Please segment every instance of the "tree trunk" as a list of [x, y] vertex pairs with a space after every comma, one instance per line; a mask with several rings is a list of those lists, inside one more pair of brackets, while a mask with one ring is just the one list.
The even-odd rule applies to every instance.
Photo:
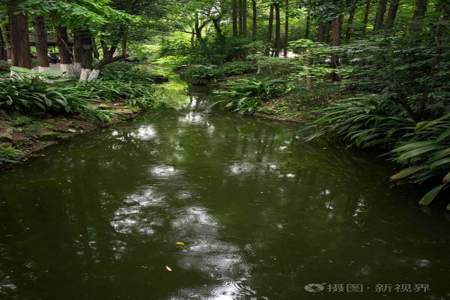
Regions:
[[221, 26], [221, 22], [220, 18], [214, 18], [216, 19], [212, 19], [213, 25], [215, 29], [217, 36], [217, 38], [221, 39], [225, 38], [224, 37]]
[[9, 31], [9, 27], [6, 25], [0, 25], [1, 30], [1, 34], [4, 45], [6, 52], [6, 56], [7, 60], [11, 60], [12, 59], [11, 52], [11, 48]]
[[45, 21], [44, 17], [40, 16], [33, 17], [33, 23], [35, 34], [35, 42], [37, 54], [38, 66], [40, 72], [48, 70], [49, 66], [48, 52], [47, 31], [45, 25]]
[[61, 65], [68, 65], [72, 63], [72, 56], [69, 44], [69, 39], [67, 31], [67, 28], [59, 26], [58, 25], [55, 29], [56, 31], [57, 39], [56, 43], [59, 51]]
[[421, 23], [423, 18], [424, 17], [427, 10], [428, 0], [416, 0], [416, 5], [414, 9], [413, 19], [413, 23]]
[[305, 33], [305, 39], [308, 39], [310, 34], [311, 18], [311, 5], [309, 0], [307, 10], [306, 24]]
[[389, 8], [388, 15], [386, 21], [386, 28], [391, 28], [394, 26], [395, 20], [397, 13], [400, 1], [401, 0], [391, 0], [390, 6]]
[[243, 34], [243, 14], [242, 10], [243, 6], [243, 0], [238, 0], [238, 9], [239, 27], [239, 36], [242, 36]]
[[379, 0], [378, 5], [377, 11], [374, 23], [374, 30], [379, 30], [383, 28], [384, 24], [384, 17], [386, 10], [387, 4], [387, 0]]
[[12, 65], [15, 66], [27, 68], [32, 68], [30, 47], [28, 25], [28, 19], [26, 15], [21, 12], [17, 12], [17, 5], [20, 3], [16, 0], [11, 0], [8, 4], [8, 11], [10, 30], [10, 35], [12, 50]]
[[367, 29], [368, 21], [370, 12], [371, 4], [372, 0], [367, 0], [367, 1], [364, 13], [363, 22], [362, 33], [365, 34]]
[[[93, 80], [97, 79], [99, 72], [95, 71], [95, 73], [92, 71], [93, 55], [92, 37], [89, 31], [85, 30], [81, 30], [77, 33], [79, 41], [81, 45], [80, 54], [81, 55], [80, 60], [81, 66], [80, 81], [91, 81], [92, 76], [90, 73], [95, 74], [95, 78], [92, 79]], [[104, 53], [104, 56], [110, 54]]]
[[256, 40], [257, 30], [257, 5], [256, 0], [252, 0], [252, 36], [253, 40]]
[[281, 21], [280, 8], [280, 4], [277, 2], [275, 5], [275, 49], [274, 56], [277, 57], [279, 56], [281, 48]]
[[390, 28], [394, 27], [395, 19], [397, 16], [398, 7], [400, 3], [400, 0], [391, 0], [391, 4], [389, 6], [389, 10], [388, 15], [386, 21], [386, 28]]
[[0, 60], [2, 60], [6, 61], [7, 59], [6, 44], [3, 37], [4, 36], [2, 28], [0, 28]]
[[233, 35], [234, 37], [238, 36], [238, 0], [232, 0], [232, 19]]
[[287, 57], [288, 53], [288, 49], [289, 33], [289, 0], [286, 0], [285, 3], [286, 7], [285, 10], [285, 34], [284, 39], [285, 37], [284, 44], [284, 57]]
[[247, 4], [247, 0], [242, 0], [242, 10], [243, 34], [245, 36], [247, 36]]
[[268, 41], [269, 49], [267, 54], [270, 54], [270, 49], [272, 46], [273, 30], [274, 12], [274, 6], [272, 3], [270, 6], [269, 20], [268, 29]]
[[[342, 25], [343, 15], [338, 15], [333, 21], [332, 25], [332, 29], [331, 42], [332, 46], [340, 46], [341, 44], [341, 33]], [[331, 65], [333, 67], [337, 67], [339, 64], [339, 58], [335, 55], [332, 56]]]
[[[355, 16], [357, 0], [352, 0], [352, 2], [349, 14], [346, 31], [345, 38], [347, 41], [350, 40], [353, 30], [354, 16]], [[392, 0], [394, 1], [396, 0]]]
[[329, 27], [328, 22], [323, 21], [319, 23], [318, 32], [318, 41], [321, 42], [327, 42], [328, 35], [329, 31]]
[[82, 67], [82, 62], [84, 53], [83, 46], [83, 40], [82, 33], [83, 35], [83, 30], [79, 29], [75, 30], [74, 31], [74, 35], [73, 37], [74, 41], [73, 54], [74, 52], [73, 59], [73, 75], [76, 76], [80, 76]]
[[100, 58], [100, 56], [96, 41], [97, 40], [93, 37], [92, 36], [92, 40], [93, 54], [95, 59], [99, 60]]
[[123, 34], [121, 44], [122, 52], [122, 56], [127, 57], [128, 55], [128, 36], [129, 34], [128, 29], [125, 29]]

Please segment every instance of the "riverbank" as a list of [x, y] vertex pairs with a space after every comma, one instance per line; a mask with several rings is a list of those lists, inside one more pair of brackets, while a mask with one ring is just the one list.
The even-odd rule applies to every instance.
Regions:
[[0, 109], [0, 169], [10, 168], [14, 165], [28, 160], [33, 157], [38, 156], [40, 151], [46, 148], [78, 135], [100, 128], [110, 126], [117, 123], [131, 119], [138, 115], [143, 110], [139, 108], [127, 106], [122, 103], [114, 103], [103, 101], [96, 104], [97, 107], [107, 111], [110, 117], [109, 122], [101, 122], [91, 119], [82, 118], [81, 116], [59, 116], [43, 115], [39, 116], [17, 113], [10, 114]]
[[174, 78], [174, 82], [169, 81], [168, 77], [163, 75], [154, 67], [147, 64], [123, 63], [115, 63], [104, 70], [99, 80], [87, 83], [79, 83], [75, 80], [64, 78], [54, 78], [50, 80], [44, 75], [31, 73], [22, 78], [11, 78], [4, 76], [0, 88], [0, 95], [4, 96], [0, 102], [0, 169], [5, 169], [39, 155], [41, 150], [77, 135], [124, 121], [132, 119], [142, 112], [153, 109], [177, 107], [177, 99], [171, 96], [169, 90], [177, 91], [181, 88]]

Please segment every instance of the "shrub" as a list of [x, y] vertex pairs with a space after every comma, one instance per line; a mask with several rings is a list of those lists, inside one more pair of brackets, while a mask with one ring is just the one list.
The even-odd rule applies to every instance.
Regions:
[[217, 66], [213, 65], [190, 65], [185, 68], [181, 73], [182, 78], [192, 84], [197, 85], [204, 85], [216, 79], [220, 78], [224, 75]]
[[242, 113], [254, 113], [261, 106], [262, 102], [288, 93], [290, 90], [288, 81], [279, 79], [271, 80], [259, 80], [254, 78], [252, 79], [242, 79], [234, 81], [231, 83], [226, 91], [217, 92], [219, 95], [226, 96], [228, 102], [226, 106], [227, 108], [231, 108]]
[[257, 69], [253, 62], [247, 61], [231, 61], [233, 62], [228, 62], [221, 66], [221, 71], [225, 76], [242, 75], [240, 74], [252, 73], [256, 71]]

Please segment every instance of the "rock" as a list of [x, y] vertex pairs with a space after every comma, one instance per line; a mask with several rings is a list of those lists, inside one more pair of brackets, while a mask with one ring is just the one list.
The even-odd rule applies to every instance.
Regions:
[[13, 134], [14, 132], [13, 128], [9, 127], [0, 127], [0, 142], [11, 142], [13, 139]]

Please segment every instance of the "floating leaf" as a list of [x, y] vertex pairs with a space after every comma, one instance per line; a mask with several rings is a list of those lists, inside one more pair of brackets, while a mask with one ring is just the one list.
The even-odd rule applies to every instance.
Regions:
[[182, 246], [180, 247], [185, 246], [185, 243], [181, 241], [177, 241], [176, 244], [178, 246]]
[[172, 272], [173, 271], [170, 267], [166, 265], [165, 268], [168, 272]]

